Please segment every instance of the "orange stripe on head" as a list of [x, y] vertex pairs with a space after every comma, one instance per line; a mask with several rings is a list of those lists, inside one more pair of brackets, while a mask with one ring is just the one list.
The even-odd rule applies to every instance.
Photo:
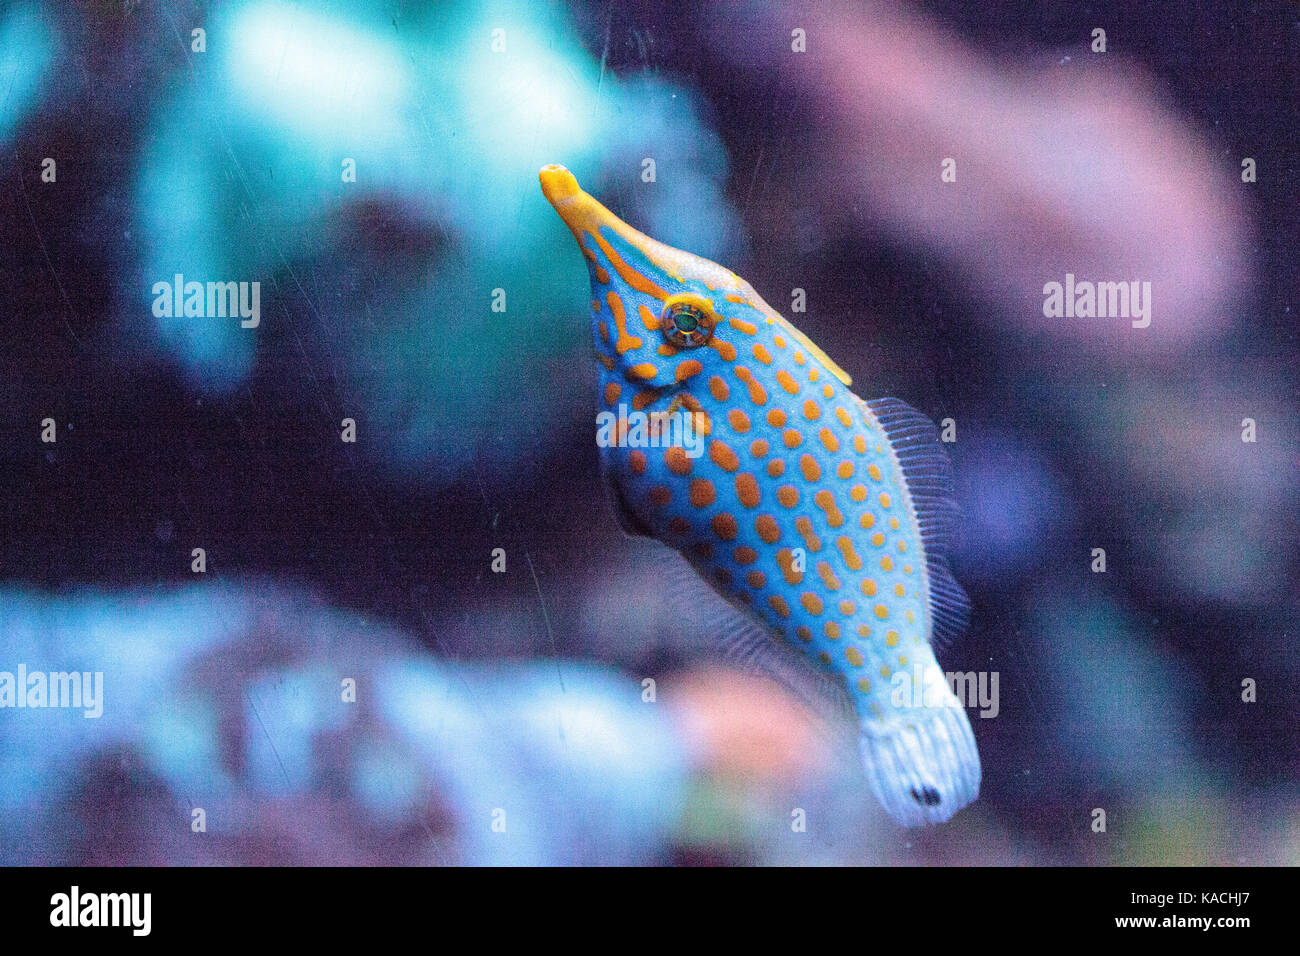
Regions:
[[625, 283], [635, 290], [662, 300], [668, 299], [667, 293], [655, 283], [627, 264], [605, 239], [593, 232], [590, 234], [608, 260], [613, 266]]
[[614, 318], [617, 335], [615, 349], [620, 356], [631, 350], [640, 348], [643, 343], [639, 337], [631, 336], [627, 330], [626, 317], [621, 298], [612, 290], [607, 293], [606, 299]]

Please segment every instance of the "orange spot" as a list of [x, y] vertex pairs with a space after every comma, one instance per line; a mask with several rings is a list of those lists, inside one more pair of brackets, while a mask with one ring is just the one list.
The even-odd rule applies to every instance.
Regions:
[[671, 491], [668, 487], [660, 485], [651, 488], [649, 494], [650, 501], [657, 506], [662, 507], [667, 505], [671, 500]]
[[861, 667], [864, 663], [864, 657], [859, 649], [852, 646], [845, 649], [845, 657], [854, 667]]
[[889, 630], [886, 635], [885, 640], [886, 647], [896, 647], [899, 642], [899, 633], [895, 630]]
[[803, 437], [801, 433], [792, 429], [786, 429], [783, 434], [783, 442], [786, 447], [792, 449], [797, 447], [803, 442]]
[[860, 519], [860, 527], [864, 529], [868, 529], [874, 526], [875, 520], [874, 515], [869, 512], [865, 512]]
[[709, 381], [709, 388], [713, 398], [720, 402], [728, 400], [730, 393], [730, 389], [726, 382], [719, 376], [712, 376]]
[[891, 497], [886, 493], [880, 493], [879, 499], [881, 506], [888, 509], [891, 505]]
[[712, 504], [716, 498], [716, 491], [714, 485], [706, 479], [698, 478], [691, 481], [689, 494], [692, 505], [697, 508], [703, 508]]
[[760, 571], [749, 571], [746, 577], [747, 582], [751, 588], [760, 589], [766, 586], [766, 577], [764, 573]]
[[639, 475], [644, 474], [647, 466], [647, 461], [645, 453], [640, 450], [632, 450], [629, 454], [629, 467], [633, 473]]
[[725, 295], [724, 297], [727, 302], [738, 303], [745, 303], [746, 299], [742, 296], [734, 293]]
[[738, 524], [734, 516], [728, 513], [722, 513], [715, 516], [711, 521], [711, 526], [715, 534], [723, 541], [734, 541], [738, 534]]
[[720, 440], [714, 440], [710, 445], [709, 456], [712, 461], [720, 467], [729, 472], [735, 472], [739, 466], [738, 456], [732, 449]]
[[809, 372], [809, 380], [814, 383], [818, 381], [819, 377], [819, 370], [815, 367], [810, 367]]
[[728, 421], [732, 429], [740, 434], [749, 431], [751, 427], [750, 420], [746, 414], [738, 409], [733, 409], [728, 412]]
[[797, 365], [801, 365], [805, 364], [806, 359], [802, 352], [796, 351], [793, 355], [793, 359]]
[[847, 617], [856, 613], [856, 606], [853, 601], [845, 599], [840, 601], [838, 607], [841, 614]]
[[676, 355], [682, 350], [666, 342], [658, 344], [656, 351], [657, 354], [664, 357], [671, 357]]
[[785, 618], [790, 617], [790, 609], [788, 604], [780, 595], [771, 595], [768, 600], [770, 605], [776, 613]]
[[751, 443], [750, 450], [751, 456], [755, 458], [761, 458], [767, 455], [770, 449], [767, 441], [763, 439], [757, 439]]
[[771, 514], [761, 514], [755, 520], [755, 529], [761, 540], [768, 544], [772, 544], [779, 540], [780, 532], [776, 519]]
[[757, 332], [757, 327], [751, 323], [737, 318], [731, 318], [727, 321], [732, 328], [749, 335], [755, 335]]
[[791, 375], [783, 369], [776, 372], [776, 378], [784, 390], [789, 394], [793, 395], [798, 393], [799, 387]]
[[830, 452], [836, 452], [839, 447], [838, 439], [834, 435], [828, 428], [822, 428], [819, 432], [819, 438], [826, 449]]
[[796, 628], [796, 633], [800, 640], [807, 642], [811, 642], [812, 638], [811, 630], [807, 627], [802, 625]]
[[754, 563], [758, 557], [757, 553], [753, 548], [746, 546], [742, 546], [735, 549], [733, 553], [733, 558], [737, 564], [744, 566]]
[[815, 552], [821, 550], [822, 546], [822, 541], [814, 532], [811, 520], [805, 516], [801, 516], [796, 519], [796, 529], [802, 537], [808, 549]]
[[801, 455], [800, 464], [801, 472], [806, 480], [810, 482], [815, 482], [819, 480], [821, 476], [820, 468], [815, 460], [808, 454]]
[[882, 480], [882, 475], [881, 471], [877, 465], [874, 463], [868, 466], [868, 473], [872, 479], [878, 482]]
[[680, 382], [699, 374], [704, 370], [702, 365], [698, 360], [690, 359], [682, 362], [678, 365], [675, 374], [675, 381]]
[[621, 386], [617, 383], [611, 382], [606, 384], [604, 391], [604, 397], [606, 404], [611, 405], [615, 404], [621, 393]]
[[786, 415], [784, 411], [775, 407], [767, 412], [767, 418], [768, 424], [775, 428], [783, 427], [786, 423]]
[[[844, 407], [841, 406], [836, 408], [835, 413], [837, 418], [843, 426], [847, 428], [852, 426], [852, 420], [850, 414]], [[855, 445], [861, 438], [861, 436], [855, 436]]]
[[845, 524], [845, 518], [839, 508], [832, 492], [823, 489], [814, 494], [814, 503], [826, 513], [828, 522], [832, 528], [837, 528]]
[[647, 330], [654, 331], [659, 331], [661, 328], [661, 319], [643, 304], [638, 306], [638, 312], [643, 323]]
[[640, 411], [657, 401], [660, 396], [660, 390], [650, 389], [652, 390], [640, 390], [633, 398], [633, 409]]
[[810, 613], [816, 615], [820, 615], [824, 609], [823, 603], [817, 595], [811, 592], [804, 592], [800, 598], [801, 605]]
[[608, 344], [610, 340], [609, 335], [609, 331], [607, 323], [603, 321], [598, 322], [598, 330], [599, 336], [602, 342]]
[[689, 522], [680, 517], [675, 517], [670, 520], [669, 525], [670, 530], [676, 535], [683, 536], [689, 533], [690, 529]]
[[803, 572], [793, 569], [793, 553], [791, 549], [785, 548], [778, 551], [776, 556], [776, 560], [786, 582], [790, 584], [797, 584], [801, 582], [803, 578]]
[[806, 418], [811, 421], [816, 420], [821, 417], [821, 410], [817, 403], [811, 399], [807, 399], [803, 406], [803, 413]]
[[852, 463], [848, 461], [843, 461], [837, 466], [836, 471], [837, 477], [843, 480], [847, 480], [853, 477], [854, 473], [854, 467]]
[[736, 475], [735, 484], [737, 494], [742, 504], [748, 508], [753, 508], [759, 505], [761, 498], [758, 482], [753, 474], [747, 472]]
[[601, 306], [599, 300], [593, 299], [591, 304], [592, 306], [593, 312], [599, 313], [601, 310]]
[[850, 490], [850, 497], [855, 502], [862, 502], [867, 498], [868, 492], [865, 486], [860, 484], [855, 484]]
[[702, 402], [687, 391], [674, 398], [667, 411], [670, 415], [681, 407], [685, 407], [692, 415], [692, 424], [697, 433], [706, 436], [710, 434], [712, 430], [710, 418], [703, 410]]
[[755, 359], [761, 363], [767, 365], [771, 365], [773, 360], [771, 355], [765, 347], [760, 343], [756, 343], [753, 348], [753, 354]]
[[602, 354], [598, 354], [597, 358], [600, 363], [607, 371], [611, 371], [615, 368], [616, 362], [612, 357]]
[[785, 470], [785, 462], [781, 459], [772, 459], [767, 466], [767, 472], [769, 476], [774, 478], [782, 476]]
[[798, 490], [793, 485], [782, 485], [777, 490], [777, 496], [778, 500], [784, 507], [793, 508], [798, 505], [800, 498]]
[[851, 539], [845, 536], [841, 536], [836, 539], [836, 545], [839, 550], [846, 565], [851, 571], [860, 571], [863, 566], [863, 561], [854, 548]]
[[641, 363], [631, 367], [628, 371], [628, 378], [637, 378], [645, 380], [653, 379], [657, 375], [657, 370], [656, 366], [650, 363]]
[[877, 587], [876, 583], [873, 579], [868, 578], [861, 580], [860, 589], [865, 596], [870, 597], [874, 596], [877, 592]]
[[892, 571], [894, 566], [892, 558], [887, 555], [882, 558], [880, 563], [882, 570], [887, 572]]
[[780, 336], [774, 336], [774, 344], [780, 349], [785, 349], [787, 346], [786, 340]]
[[865, 439], [862, 435], [855, 435], [853, 439], [853, 446], [855, 451], [860, 454], [865, 454], [867, 449]]
[[768, 397], [764, 388], [757, 381], [750, 370], [742, 366], [736, 366], [733, 370], [739, 379], [746, 384], [751, 401], [757, 405], [765, 405]]
[[836, 622], [830, 621], [825, 623], [824, 628], [825, 633], [828, 639], [837, 640], [841, 637], [841, 630], [840, 625]]
[[885, 542], [885, 537], [883, 533], [877, 532], [871, 536], [870, 540], [872, 545], [876, 547], [881, 547]]
[[823, 583], [831, 591], [837, 590], [842, 586], [842, 582], [836, 577], [828, 562], [820, 561], [817, 565], [817, 572]]
[[692, 469], [692, 464], [684, 449], [679, 446], [670, 446], [664, 453], [665, 462], [670, 471], [677, 475], [682, 476], [690, 474]]
[[880, 619], [886, 619], [888, 616], [888, 608], [882, 604], [877, 604], [874, 609], [875, 616]]
[[734, 361], [737, 356], [737, 351], [733, 345], [725, 340], [714, 337], [708, 343], [709, 347], [713, 348], [718, 352], [721, 357], [727, 361]]

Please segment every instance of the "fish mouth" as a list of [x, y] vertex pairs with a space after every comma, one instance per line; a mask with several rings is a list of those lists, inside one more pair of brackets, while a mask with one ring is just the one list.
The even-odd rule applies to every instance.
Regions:
[[601, 226], [606, 226], [617, 232], [632, 231], [626, 224], [581, 188], [576, 178], [570, 170], [559, 164], [548, 164], [539, 170], [539, 180], [544, 195], [575, 235], [580, 237], [583, 231], [597, 233]]
[[572, 172], [562, 165], [558, 164], [548, 164], [539, 171], [539, 179], [544, 195], [558, 209], [561, 201], [583, 192]]

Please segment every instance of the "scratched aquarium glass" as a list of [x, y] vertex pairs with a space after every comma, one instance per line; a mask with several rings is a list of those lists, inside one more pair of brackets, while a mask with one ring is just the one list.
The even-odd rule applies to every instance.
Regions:
[[976, 7], [947, 0], [658, 4], [231, 0], [206, 6], [17, 1], [0, 7], [0, 488], [0, 863], [459, 865], [852, 864], [1294, 864], [1300, 861], [1300, 588], [1300, 363], [1296, 336], [1299, 35], [1285, 0], [1196, 5], [1112, 4], [1104, 15], [1054, 0]]

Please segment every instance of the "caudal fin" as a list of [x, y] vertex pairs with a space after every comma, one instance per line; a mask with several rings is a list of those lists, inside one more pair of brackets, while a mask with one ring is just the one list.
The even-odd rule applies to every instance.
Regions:
[[963, 708], [949, 695], [951, 703], [910, 709], [889, 722], [864, 722], [860, 747], [867, 775], [876, 797], [895, 820], [906, 827], [943, 822], [978, 797], [981, 774], [980, 763], [969, 721]]

